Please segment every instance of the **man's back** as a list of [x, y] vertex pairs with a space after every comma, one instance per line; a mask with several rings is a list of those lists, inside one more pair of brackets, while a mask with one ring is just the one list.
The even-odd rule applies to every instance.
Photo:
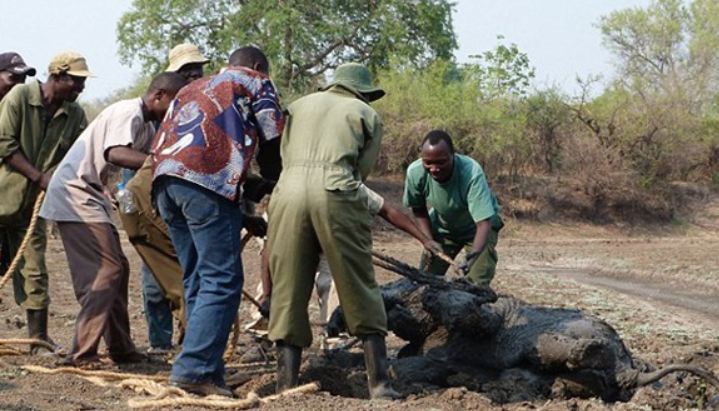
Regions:
[[222, 73], [205, 79], [194, 81], [179, 92], [170, 111], [162, 124], [153, 148], [155, 159], [154, 178], [165, 175], [187, 180], [234, 201], [237, 197], [237, 186], [241, 183], [257, 145], [281, 135], [284, 121], [275, 90], [270, 80], [265, 74], [243, 67], [231, 67]]
[[377, 113], [367, 104], [345, 89], [337, 87], [327, 91], [314, 93], [304, 97], [291, 104], [288, 109], [290, 116], [282, 142], [283, 170], [288, 171], [295, 167], [316, 167], [324, 170], [324, 188], [328, 190], [354, 190], [365, 179], [375, 162], [381, 139], [381, 121]]

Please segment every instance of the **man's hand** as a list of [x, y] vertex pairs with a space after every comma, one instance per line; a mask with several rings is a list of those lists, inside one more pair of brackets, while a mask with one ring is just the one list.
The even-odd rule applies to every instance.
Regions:
[[257, 216], [251, 216], [245, 215], [243, 223], [245, 229], [254, 236], [261, 238], [267, 236], [267, 229], [268, 225], [264, 218]]
[[46, 191], [52, 176], [52, 172], [48, 172], [43, 174], [42, 174], [36, 183], [37, 183], [40, 188], [44, 191]]
[[250, 174], [247, 177], [243, 185], [243, 198], [256, 203], [261, 201], [264, 196], [271, 193], [274, 188], [276, 181], [263, 178], [262, 177]]
[[259, 309], [260, 314], [265, 318], [269, 319], [271, 302], [271, 298], [269, 295], [265, 296], [263, 295], [260, 300], [260, 305], [261, 305]]
[[470, 271], [472, 266], [476, 261], [481, 253], [481, 251], [475, 251], [477, 252], [472, 252], [467, 254], [465, 257], [465, 261], [457, 267], [462, 271], [463, 275], [467, 275]]
[[431, 240], [427, 240], [423, 242], [423, 244], [424, 248], [429, 252], [434, 255], [437, 256], [443, 253], [443, 249], [440, 244], [435, 241]]

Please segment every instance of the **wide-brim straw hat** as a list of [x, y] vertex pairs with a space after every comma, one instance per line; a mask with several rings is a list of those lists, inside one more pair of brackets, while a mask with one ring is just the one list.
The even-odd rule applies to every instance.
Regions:
[[172, 72], [176, 72], [182, 68], [185, 64], [205, 64], [209, 62], [209, 59], [202, 55], [198, 47], [192, 44], [186, 43], [175, 46], [169, 53], [169, 64], [165, 71]]

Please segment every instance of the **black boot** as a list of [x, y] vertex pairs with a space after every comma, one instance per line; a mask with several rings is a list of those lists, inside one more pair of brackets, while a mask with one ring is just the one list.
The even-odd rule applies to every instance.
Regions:
[[280, 393], [286, 390], [298, 386], [299, 372], [301, 361], [302, 348], [297, 346], [292, 345], [281, 342], [277, 342], [276, 351], [277, 349], [277, 379], [276, 392]]
[[53, 350], [49, 350], [48, 347], [40, 345], [31, 344], [31, 354], [37, 354], [43, 350], [54, 351], [56, 344], [49, 338], [47, 329], [48, 315], [48, 311], [46, 307], [45, 309], [35, 310], [28, 309], [26, 312], [27, 316], [28, 332], [29, 338], [38, 339], [48, 343], [55, 347]]
[[401, 395], [391, 387], [387, 370], [387, 360], [385, 339], [384, 336], [375, 334], [362, 337], [363, 342], [364, 356], [368, 380], [370, 399], [393, 400], [401, 398]]

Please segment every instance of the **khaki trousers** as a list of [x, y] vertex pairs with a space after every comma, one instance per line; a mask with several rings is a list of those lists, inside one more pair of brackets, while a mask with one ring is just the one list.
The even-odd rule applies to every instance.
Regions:
[[[485, 247], [470, 268], [467, 278], [476, 285], [483, 286], [489, 286], [495, 275], [498, 258], [496, 248], [498, 240], [499, 232], [493, 228], [489, 233]], [[458, 241], [450, 238], [435, 234], [434, 238], [442, 247], [445, 254], [454, 259], [460, 252], [464, 248], [468, 253], [471, 248], [473, 240], [465, 241]], [[431, 255], [427, 251], [423, 251], [420, 263], [420, 269], [436, 275], [444, 275], [447, 271], [449, 267], [448, 263], [438, 257]]]
[[[48, 275], [45, 258], [46, 242], [46, 223], [43, 219], [39, 218], [34, 232], [26, 249], [22, 256], [17, 269], [12, 274], [15, 302], [24, 309], [39, 310], [47, 308], [50, 302], [49, 295]], [[27, 232], [27, 226], [20, 227], [0, 227], [0, 274], [4, 274], [14, 258]]]
[[321, 253], [326, 257], [350, 334], [359, 336], [373, 334], [386, 335], [387, 323], [382, 297], [374, 273], [371, 254], [372, 244], [370, 225], [372, 219], [363, 193], [357, 190], [347, 191], [328, 191], [324, 189], [321, 169], [301, 168], [283, 170], [284, 174], [273, 193], [269, 208], [270, 267], [273, 285], [269, 332], [269, 339], [307, 348], [311, 343], [312, 337], [307, 307], [315, 282], [315, 276]]
[[172, 307], [173, 313], [180, 321], [184, 330], [186, 323], [183, 299], [183, 273], [180, 265], [166, 225], [154, 208], [151, 201], [152, 175], [151, 163], [147, 162], [143, 166], [127, 184], [127, 189], [133, 194], [137, 212], [128, 214], [119, 213], [123, 226], [130, 241], [154, 277]]
[[67, 257], [76, 298], [81, 307], [76, 320], [74, 338], [70, 355], [77, 361], [93, 360], [97, 358], [99, 342], [103, 337], [111, 357], [121, 356], [136, 351], [130, 335], [130, 326], [127, 306], [128, 297], [129, 264], [122, 251], [118, 234], [114, 226], [108, 223], [57, 222]]

